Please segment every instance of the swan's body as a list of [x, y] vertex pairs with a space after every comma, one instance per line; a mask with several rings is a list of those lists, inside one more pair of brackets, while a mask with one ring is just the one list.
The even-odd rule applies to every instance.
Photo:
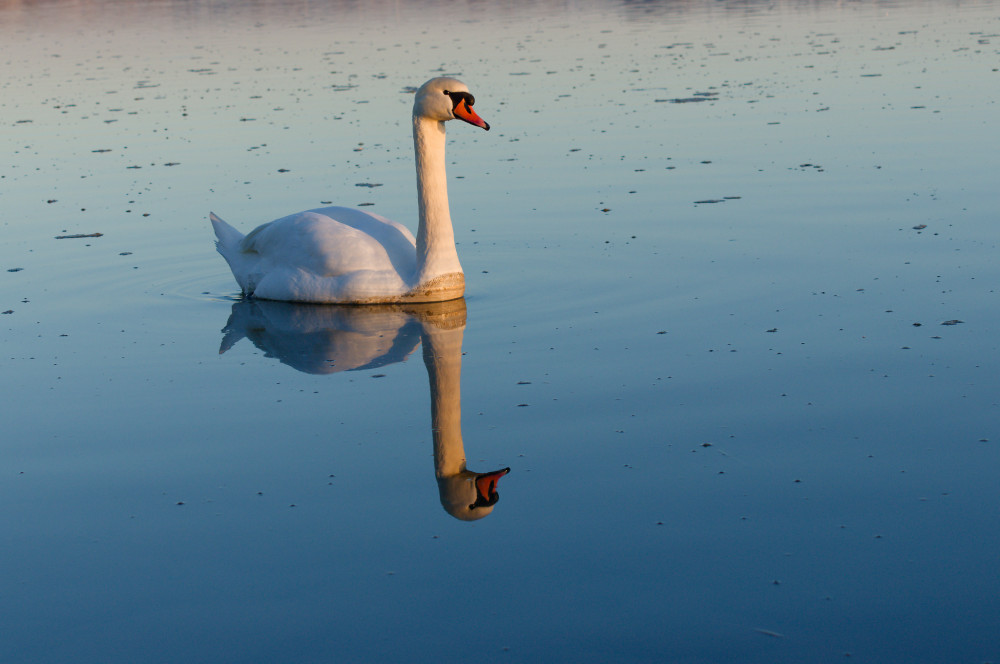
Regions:
[[457, 118], [488, 130], [489, 126], [472, 110], [473, 98], [464, 84], [452, 78], [434, 78], [423, 85], [416, 93], [413, 111], [413, 134], [416, 160], [419, 225], [416, 239], [403, 225], [371, 213], [351, 208], [329, 207], [297, 213], [260, 226], [245, 236], [215, 215], [209, 214], [217, 237], [217, 249], [227, 261], [244, 294], [264, 299], [324, 303], [428, 302], [456, 299], [464, 294], [464, 274], [457, 255], [448, 203], [445, 168], [445, 121]]

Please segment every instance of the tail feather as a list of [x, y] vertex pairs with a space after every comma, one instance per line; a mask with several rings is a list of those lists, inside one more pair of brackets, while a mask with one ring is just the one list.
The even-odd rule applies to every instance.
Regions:
[[209, 216], [215, 233], [217, 237], [217, 246], [220, 252], [226, 255], [225, 249], [239, 250], [239, 246], [243, 239], [244, 235], [230, 225], [212, 212], [210, 212]]
[[237, 282], [246, 296], [252, 294], [253, 288], [249, 287], [247, 274], [249, 270], [248, 257], [242, 253], [242, 242], [245, 236], [212, 212], [209, 216], [217, 239], [216, 246], [217, 250], [228, 263]]

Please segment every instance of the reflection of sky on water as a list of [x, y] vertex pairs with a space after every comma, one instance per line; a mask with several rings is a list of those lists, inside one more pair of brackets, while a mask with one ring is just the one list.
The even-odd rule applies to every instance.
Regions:
[[[996, 657], [996, 366], [995, 104], [1000, 26], [995, 3], [419, 3], [76, 3], [10, 4], [0, 7], [2, 114], [0, 188], [0, 368], [7, 396], [0, 453], [11, 477], [0, 485], [10, 543], [2, 555], [4, 661], [310, 661], [333, 653], [348, 661], [452, 661], [445, 644], [462, 642], [487, 661], [795, 661], [860, 658], [876, 661], [984, 661]], [[488, 135], [449, 127], [449, 188], [469, 292], [462, 351], [462, 432], [473, 469], [512, 467], [493, 515], [470, 526], [447, 517], [438, 505], [426, 364], [375, 360], [411, 352], [420, 334], [412, 323], [352, 372], [301, 372], [287, 366], [354, 342], [308, 326], [303, 342], [249, 317], [250, 338], [219, 351], [236, 286], [210, 243], [209, 208], [243, 228], [325, 202], [361, 205], [411, 225], [415, 215], [407, 88], [439, 72], [461, 74], [493, 129]], [[95, 232], [100, 238], [55, 241], [57, 234]]]

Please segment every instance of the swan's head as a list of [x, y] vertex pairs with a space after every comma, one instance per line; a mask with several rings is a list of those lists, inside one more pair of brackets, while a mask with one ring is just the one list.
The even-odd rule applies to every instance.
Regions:
[[497, 491], [497, 484], [500, 478], [510, 472], [510, 468], [505, 468], [493, 472], [481, 473], [465, 470], [455, 475], [438, 478], [439, 490], [442, 505], [448, 513], [460, 520], [469, 521], [480, 519], [491, 513], [499, 498]]
[[442, 122], [454, 119], [459, 119], [489, 131], [489, 124], [477, 115], [473, 108], [475, 100], [466, 85], [456, 79], [448, 77], [440, 77], [432, 79], [424, 84], [417, 90], [412, 114], [416, 117], [424, 117]]

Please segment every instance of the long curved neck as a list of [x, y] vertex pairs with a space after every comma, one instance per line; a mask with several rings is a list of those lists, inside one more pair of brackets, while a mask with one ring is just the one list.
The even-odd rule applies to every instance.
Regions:
[[462, 347], [464, 326], [454, 329], [438, 329], [426, 324], [422, 336], [423, 355], [430, 383], [433, 443], [436, 475], [439, 479], [458, 475], [466, 470], [466, 461], [461, 428], [461, 405], [460, 386]]
[[413, 116], [413, 130], [416, 164], [419, 219], [416, 247], [417, 268], [416, 281], [420, 284], [449, 273], [461, 273], [462, 269], [458, 259], [448, 201], [445, 161], [445, 127], [443, 122], [417, 116]]

